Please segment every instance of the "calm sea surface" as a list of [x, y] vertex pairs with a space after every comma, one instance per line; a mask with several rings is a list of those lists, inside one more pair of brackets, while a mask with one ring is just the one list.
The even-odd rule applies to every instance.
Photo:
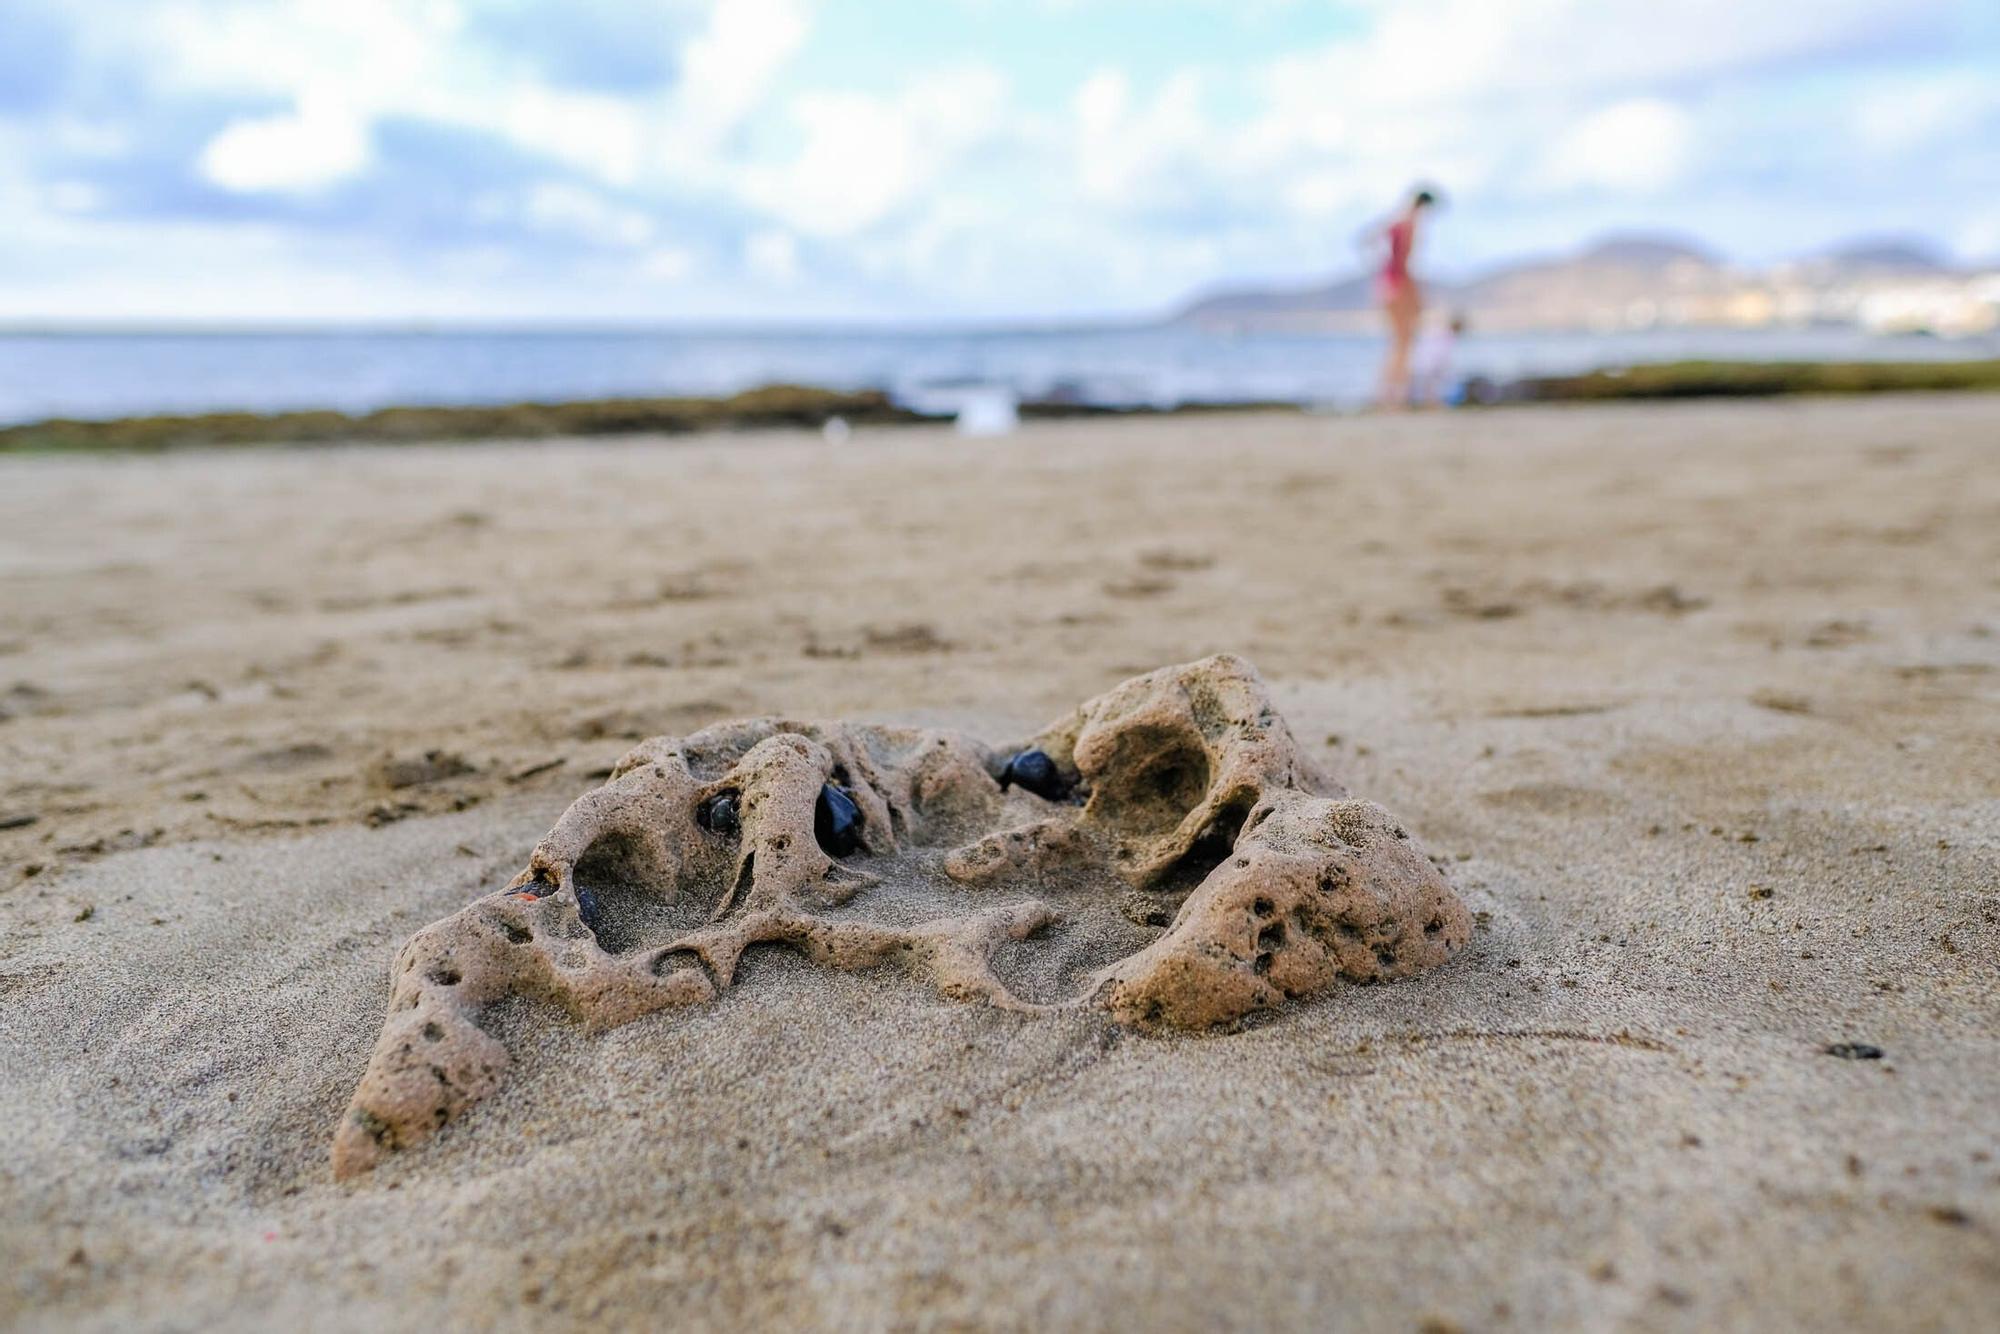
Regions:
[[[1381, 350], [1378, 340], [1353, 336], [1227, 335], [1172, 328], [1058, 331], [912, 332], [384, 332], [141, 334], [0, 334], [0, 423], [56, 416], [106, 418], [147, 413], [332, 408], [354, 411], [401, 404], [478, 404], [655, 395], [716, 395], [774, 382], [885, 390], [911, 406], [947, 408], [967, 384], [994, 386], [1031, 399], [1059, 395], [1103, 405], [1139, 405], [1266, 400], [1345, 405], [1366, 400]], [[1750, 359], [1927, 359], [2000, 355], [2000, 340], [1878, 339], [1843, 329], [1771, 333], [1686, 332], [1606, 335], [1471, 336], [1459, 346], [1456, 371], [1499, 378], [1695, 356]]]

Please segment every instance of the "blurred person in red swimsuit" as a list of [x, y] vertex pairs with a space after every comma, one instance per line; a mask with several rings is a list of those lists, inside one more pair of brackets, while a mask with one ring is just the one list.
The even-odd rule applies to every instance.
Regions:
[[1410, 267], [1417, 240], [1420, 219], [1441, 200], [1433, 188], [1420, 186], [1412, 191], [1402, 208], [1390, 219], [1364, 233], [1366, 240], [1383, 248], [1383, 261], [1377, 277], [1376, 295], [1389, 321], [1390, 344], [1379, 384], [1378, 403], [1387, 408], [1405, 408], [1410, 402], [1410, 353], [1422, 314], [1422, 295]]

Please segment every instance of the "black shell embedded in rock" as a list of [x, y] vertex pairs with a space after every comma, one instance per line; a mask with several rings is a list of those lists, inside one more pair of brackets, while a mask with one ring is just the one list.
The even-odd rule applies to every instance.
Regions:
[[1044, 752], [1037, 748], [1020, 752], [1009, 759], [999, 781], [1003, 790], [1012, 784], [1047, 800], [1058, 800], [1067, 794], [1070, 784], [1054, 761]]
[[726, 791], [713, 797], [697, 809], [697, 820], [705, 829], [722, 834], [731, 834], [737, 831], [740, 823], [737, 806], [738, 794], [732, 791]]
[[827, 784], [822, 786], [815, 808], [815, 836], [824, 850], [835, 857], [847, 856], [859, 848], [863, 819], [861, 811], [849, 794], [838, 786]]

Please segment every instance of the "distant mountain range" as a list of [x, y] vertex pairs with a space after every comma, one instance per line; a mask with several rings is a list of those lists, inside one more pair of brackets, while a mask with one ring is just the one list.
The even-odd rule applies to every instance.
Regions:
[[[1758, 270], [1732, 263], [1697, 242], [1669, 235], [1619, 234], [1602, 238], [1572, 254], [1510, 261], [1464, 282], [1425, 282], [1430, 308], [1462, 312], [1475, 327], [1507, 330], [1628, 328], [1823, 323], [1897, 324], [1946, 332], [1992, 329], [2000, 291], [1987, 292], [1997, 279], [1957, 267], [1923, 244], [1899, 239], [1868, 239]], [[1224, 329], [1351, 330], [1376, 327], [1374, 276], [1364, 273], [1313, 286], [1222, 289], [1194, 299], [1172, 315], [1172, 322]]]

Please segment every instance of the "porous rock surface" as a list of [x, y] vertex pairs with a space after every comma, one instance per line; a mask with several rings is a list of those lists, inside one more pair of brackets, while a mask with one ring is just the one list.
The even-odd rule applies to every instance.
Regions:
[[[497, 1085], [510, 1058], [481, 1015], [509, 996], [537, 997], [600, 1029], [721, 994], [750, 945], [781, 942], [837, 969], [896, 965], [953, 996], [1026, 1012], [1093, 1005], [1134, 1026], [1211, 1027], [1325, 988], [1337, 977], [1375, 983], [1435, 968], [1469, 940], [1470, 916], [1443, 876], [1387, 811], [1348, 795], [1302, 754], [1251, 665], [1226, 654], [1131, 679], [1019, 745], [993, 748], [951, 731], [759, 718], [641, 743], [562, 816], [509, 886], [418, 932], [397, 955], [384, 1030], [333, 1140], [333, 1171], [346, 1177], [427, 1136]], [[994, 969], [997, 950], [1061, 925], [1065, 913], [1039, 896], [1003, 894], [1061, 883], [1125, 902], [1128, 915], [1159, 930], [1149, 944], [1085, 976], [1070, 996], [1040, 1003], [1019, 998]], [[943, 885], [961, 909], [902, 924], [868, 911], [889, 880]], [[1032, 750], [1048, 756], [1055, 773], [1033, 793], [1013, 783], [1012, 757]], [[843, 794], [859, 813], [859, 830], [828, 826]]]

